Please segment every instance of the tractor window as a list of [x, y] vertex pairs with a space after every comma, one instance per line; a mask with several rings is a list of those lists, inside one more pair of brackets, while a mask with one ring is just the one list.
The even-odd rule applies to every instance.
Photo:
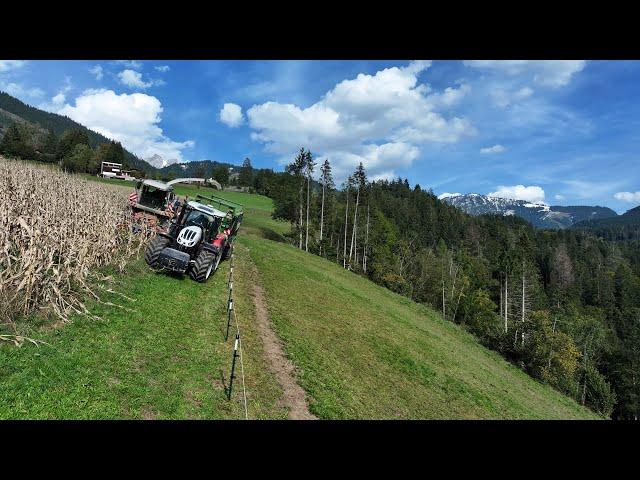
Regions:
[[213, 217], [202, 212], [192, 210], [188, 215], [185, 221], [185, 226], [191, 226], [189, 225], [200, 226], [206, 232], [214, 223]]
[[142, 196], [140, 203], [143, 205], [151, 208], [163, 209], [165, 204], [165, 200], [167, 192], [148, 185], [143, 189]]

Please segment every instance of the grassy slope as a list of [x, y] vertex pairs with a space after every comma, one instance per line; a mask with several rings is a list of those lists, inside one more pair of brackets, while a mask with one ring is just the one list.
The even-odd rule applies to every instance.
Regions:
[[[215, 276], [205, 284], [154, 273], [140, 260], [128, 266], [125, 276], [115, 275], [116, 283], [113, 289], [137, 300], [133, 303], [111, 294], [102, 295], [102, 299], [136, 310], [131, 312], [91, 302], [87, 306], [103, 321], [94, 321], [75, 315], [71, 324], [52, 330], [33, 329], [29, 334], [50, 344], [38, 347], [25, 343], [20, 349], [8, 344], [0, 344], [0, 418], [244, 418], [238, 382], [231, 403], [224, 396], [222, 376], [228, 382], [231, 354], [231, 340], [224, 342], [224, 327], [226, 323], [226, 281], [229, 263], [223, 262]], [[242, 320], [254, 318], [254, 307], [248, 292], [247, 279], [237, 274], [235, 281], [235, 308], [242, 325], [249, 413], [250, 418], [286, 418], [287, 412], [281, 405], [282, 392], [275, 380], [264, 368], [261, 343], [253, 324]], [[247, 196], [250, 201], [264, 204], [266, 200]], [[237, 269], [242, 270], [242, 258]]]
[[268, 309], [278, 334], [284, 340], [286, 352], [299, 368], [299, 381], [310, 396], [312, 412], [322, 418], [591, 418], [596, 417], [569, 398], [535, 381], [495, 353], [480, 346], [475, 338], [450, 322], [443, 321], [437, 313], [344, 270], [337, 265], [286, 245], [246, 236], [239, 242], [249, 249], [251, 258], [257, 266], [267, 294]]
[[[593, 418], [592, 414], [568, 398], [538, 383], [477, 343], [474, 338], [429, 309], [394, 294], [327, 261], [265, 238], [280, 239], [288, 225], [270, 219], [271, 200], [261, 196], [224, 192], [218, 195], [244, 203], [246, 214], [238, 249], [235, 288], [236, 308], [243, 327], [250, 418], [286, 418], [286, 412], [281, 405], [282, 392], [265, 368], [260, 342], [250, 319], [254, 318], [247, 277], [241, 274], [251, 260], [257, 265], [267, 296], [268, 308], [278, 335], [284, 340], [286, 352], [299, 368], [299, 382], [309, 394], [312, 411], [321, 418]], [[226, 265], [205, 285], [150, 272], [141, 261], [130, 265], [127, 277], [118, 277], [116, 289], [138, 300], [134, 304], [109, 295], [103, 298], [136, 309], [134, 313], [90, 302], [92, 311], [104, 318], [97, 323], [78, 316], [71, 325], [33, 335], [52, 344], [38, 348], [27, 344], [19, 349], [0, 344], [0, 418], [241, 418], [243, 413], [237, 392], [232, 403], [225, 402], [220, 372], [228, 377], [230, 342], [223, 342]], [[189, 186], [177, 186], [180, 195], [209, 191]]]

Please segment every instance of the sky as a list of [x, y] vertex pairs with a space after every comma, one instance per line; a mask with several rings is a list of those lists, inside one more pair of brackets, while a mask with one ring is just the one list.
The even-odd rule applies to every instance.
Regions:
[[0, 60], [0, 89], [31, 105], [67, 116], [117, 141], [143, 159], [156, 155], [180, 161], [213, 160], [239, 164], [248, 156], [255, 167], [282, 170], [301, 147], [310, 149], [319, 164], [328, 157], [339, 185], [362, 161], [370, 179], [402, 177], [441, 196], [459, 193], [479, 193], [557, 205], [598, 205], [611, 207], [620, 213], [640, 204], [640, 171], [637, 154], [640, 137], [640, 61], [490, 61], [393, 61], [146, 61], [142, 60], [46, 61]]

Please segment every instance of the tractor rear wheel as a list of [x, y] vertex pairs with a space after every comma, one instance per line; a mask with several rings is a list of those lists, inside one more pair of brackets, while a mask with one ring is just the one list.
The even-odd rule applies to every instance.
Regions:
[[145, 252], [145, 260], [147, 264], [153, 268], [156, 268], [159, 256], [163, 249], [169, 246], [170, 240], [166, 238], [159, 235], [156, 235], [150, 242]]
[[200, 283], [206, 282], [212, 272], [216, 270], [219, 262], [219, 255], [206, 250], [202, 250], [197, 257], [193, 266], [189, 273], [190, 277], [194, 280]]

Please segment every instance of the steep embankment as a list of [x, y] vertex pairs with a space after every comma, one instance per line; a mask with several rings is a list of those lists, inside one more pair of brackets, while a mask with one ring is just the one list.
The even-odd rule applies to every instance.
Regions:
[[336, 264], [300, 251], [290, 246], [245, 234], [240, 241], [259, 271], [273, 328], [282, 340], [289, 359], [296, 365], [298, 382], [307, 391], [311, 413], [326, 419], [408, 418], [445, 419], [551, 419], [596, 418], [593, 414], [567, 397], [536, 381], [494, 353], [479, 345], [475, 338], [452, 323], [442, 320], [437, 313], [342, 269]]

